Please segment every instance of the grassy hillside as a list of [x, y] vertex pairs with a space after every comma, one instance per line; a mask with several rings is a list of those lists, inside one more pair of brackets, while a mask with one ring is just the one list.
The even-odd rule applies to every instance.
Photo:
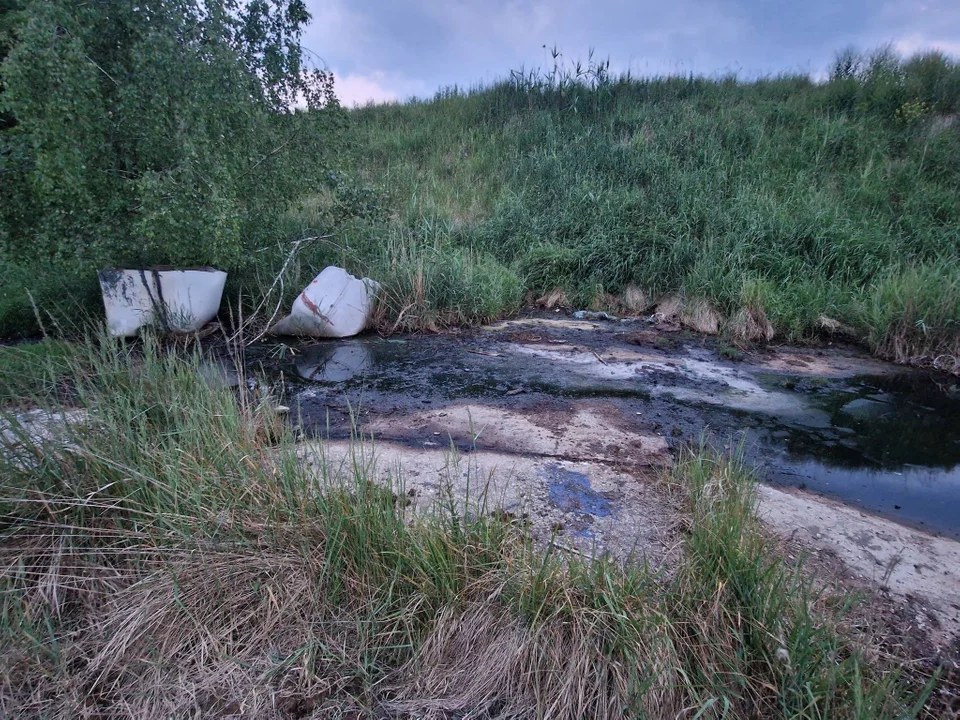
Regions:
[[[935, 53], [904, 59], [882, 51], [870, 56], [841, 55], [825, 83], [794, 75], [760, 80], [612, 77], [604, 64], [515, 74], [491, 87], [443, 91], [432, 101], [369, 107], [349, 113], [347, 147], [315, 193], [295, 205], [265, 247], [253, 249], [232, 273], [227, 298], [235, 310], [239, 297], [250, 301], [246, 312], [283, 307], [328, 262], [380, 279], [384, 290], [379, 327], [388, 332], [476, 322], [513, 311], [534, 299], [633, 313], [660, 311], [698, 329], [725, 333], [736, 342], [779, 337], [795, 341], [839, 332], [899, 361], [925, 360], [950, 369], [960, 366], [960, 62]], [[38, 334], [40, 323], [69, 330], [79, 316], [100, 310], [94, 273], [47, 275], [0, 260], [0, 336]], [[268, 290], [282, 289], [283, 298], [261, 296]], [[299, 254], [290, 258], [291, 241], [299, 240]]]
[[758, 337], [770, 330], [794, 340], [847, 325], [879, 352], [898, 358], [957, 353], [960, 293], [960, 64], [934, 53], [904, 61], [886, 52], [867, 57], [841, 56], [828, 83], [794, 75], [750, 82], [696, 78], [611, 79], [604, 66], [515, 75], [493, 87], [440, 93], [433, 101], [370, 107], [353, 112], [353, 155], [346, 174], [299, 214], [298, 221], [312, 228], [336, 221], [334, 242], [350, 266], [378, 274], [390, 292], [388, 315], [405, 327], [464, 321], [516, 308], [528, 291], [536, 298], [559, 288], [573, 306], [617, 307], [627, 288], [632, 311], [647, 310], [667, 293], [680, 293], [687, 308], [721, 315], [721, 326], [738, 337]]

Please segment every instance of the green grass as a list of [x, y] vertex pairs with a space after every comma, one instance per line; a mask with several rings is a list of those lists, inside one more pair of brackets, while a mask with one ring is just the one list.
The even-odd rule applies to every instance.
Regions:
[[102, 316], [102, 302], [95, 272], [78, 273], [75, 268], [26, 267], [9, 262], [0, 252], [0, 338], [35, 338], [48, 333], [61, 335], [82, 336], [92, 319]]
[[64, 380], [75, 366], [76, 346], [70, 342], [61, 340], [45, 339], [39, 342], [4, 346], [0, 346], [0, 405], [18, 405], [56, 396], [58, 389], [62, 389]]
[[[332, 262], [381, 281], [385, 290], [377, 321], [380, 330], [426, 329], [487, 321], [548, 293], [561, 293], [573, 306], [648, 312], [656, 300], [670, 295], [681, 320], [695, 314], [720, 319], [720, 330], [738, 345], [774, 334], [795, 342], [838, 331], [897, 361], [929, 361], [956, 366], [960, 347], [960, 64], [937, 52], [903, 59], [881, 50], [869, 56], [841, 55], [824, 83], [797, 74], [746, 81], [731, 77], [613, 78], [603, 64], [520, 73], [486, 87], [441, 90], [433, 100], [367, 107], [350, 113], [346, 152], [317, 194], [293, 203], [286, 219], [287, 237], [261, 250], [242, 272], [231, 272], [226, 298], [233, 308], [287, 305], [320, 269]], [[0, 336], [38, 331], [26, 290], [34, 292], [42, 320], [72, 316], [64, 301], [97, 308], [95, 280], [4, 265], [0, 259]], [[287, 268], [280, 297], [259, 301], [282, 265]], [[314, 236], [291, 262], [287, 262], [292, 240]], [[621, 299], [648, 298], [648, 308]]]
[[0, 713], [5, 717], [69, 717], [94, 714], [129, 717], [238, 715], [244, 717], [338, 716], [477, 717], [903, 718], [917, 715], [916, 699], [894, 665], [867, 664], [841, 622], [843, 611], [796, 570], [781, 564], [759, 530], [754, 513], [753, 478], [738, 460], [699, 446], [683, 456], [664, 483], [685, 505], [686, 528], [680, 560], [664, 574], [641, 564], [568, 556], [527, 536], [524, 529], [449, 496], [430, 512], [412, 514], [357, 461], [340, 479], [311, 472], [268, 399], [212, 388], [202, 381], [195, 356], [179, 357], [149, 341], [136, 355], [123, 343], [84, 346], [72, 423], [55, 424], [42, 436], [16, 428], [0, 448]]
[[[827, 319], [841, 322], [878, 352], [901, 360], [921, 355], [958, 354], [960, 310], [956, 290], [960, 261], [960, 64], [936, 53], [904, 60], [882, 52], [866, 58], [840, 58], [830, 81], [818, 84], [801, 75], [742, 81], [732, 78], [612, 78], [598, 65], [579, 75], [557, 68], [551, 73], [519, 74], [488, 87], [440, 92], [433, 101], [369, 107], [352, 113], [353, 152], [344, 176], [297, 218], [304, 228], [330, 227], [345, 264], [390, 279], [391, 260], [432, 248], [440, 255], [471, 252], [479, 272], [515, 276], [523, 291], [537, 297], [560, 287], [576, 306], [602, 306], [634, 285], [652, 299], [677, 291], [690, 302], [706, 299], [727, 319], [737, 318], [750, 294], [781, 337], [801, 341], [822, 333]], [[490, 315], [441, 292], [435, 297], [436, 310], [467, 319]], [[497, 284], [478, 304], [512, 310], [518, 294], [505, 296]], [[423, 280], [428, 289], [434, 277], [428, 262]], [[446, 283], [447, 269], [440, 263], [437, 282]]]

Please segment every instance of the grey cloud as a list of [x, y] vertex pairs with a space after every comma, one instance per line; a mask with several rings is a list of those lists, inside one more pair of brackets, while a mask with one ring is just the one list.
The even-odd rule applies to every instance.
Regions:
[[513, 68], [543, 65], [548, 61], [542, 46], [556, 44], [568, 59], [584, 59], [592, 46], [617, 69], [643, 74], [686, 73], [760, 75], [788, 71], [820, 73], [837, 51], [851, 44], [866, 48], [890, 41], [908, 51], [933, 44], [960, 52], [960, 5], [946, 0], [928, 0], [924, 2], [853, 0], [846, 2], [817, 0], [801, 3], [776, 0], [676, 0], [669, 2], [610, 0], [459, 0], [452, 2], [430, 0], [345, 2], [312, 0], [315, 21], [305, 34], [305, 42], [362, 95], [364, 88], [379, 88], [370, 97], [383, 98], [430, 94], [437, 88], [454, 84], [466, 86], [504, 76]]

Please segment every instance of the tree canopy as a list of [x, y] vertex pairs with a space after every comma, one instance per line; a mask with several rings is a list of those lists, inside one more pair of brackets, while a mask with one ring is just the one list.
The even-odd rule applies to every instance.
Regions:
[[5, 20], [0, 26], [9, 49], [0, 68], [0, 112], [9, 120], [0, 129], [0, 261], [78, 267], [161, 264], [241, 266], [255, 247], [275, 239], [280, 221], [291, 200], [310, 190], [324, 174], [341, 118], [329, 72], [310, 68], [300, 44], [301, 31], [310, 18], [303, 0], [107, 0], [81, 3], [70, 0], [2, 0]]

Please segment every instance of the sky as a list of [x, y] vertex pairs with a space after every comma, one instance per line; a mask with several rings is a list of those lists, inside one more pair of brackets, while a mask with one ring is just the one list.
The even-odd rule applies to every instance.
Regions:
[[591, 47], [598, 58], [610, 60], [612, 70], [644, 75], [683, 74], [725, 75], [733, 72], [745, 78], [797, 71], [821, 78], [837, 51], [851, 46], [865, 50], [889, 44], [904, 54], [934, 48], [960, 58], [960, 0], [635, 0], [306, 0], [314, 18], [304, 34], [303, 45], [315, 55], [319, 64], [333, 70], [340, 103], [349, 106], [433, 96], [438, 89], [455, 85], [465, 87], [502, 78], [514, 69], [552, 66], [546, 48], [558, 47], [565, 61], [585, 60]]

